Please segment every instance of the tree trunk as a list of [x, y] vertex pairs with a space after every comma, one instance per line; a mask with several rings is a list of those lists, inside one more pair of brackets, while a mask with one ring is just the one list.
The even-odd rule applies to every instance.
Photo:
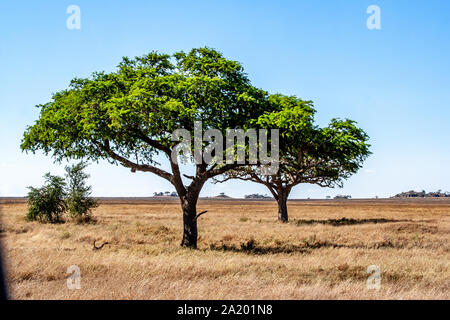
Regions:
[[181, 246], [195, 249], [197, 246], [197, 239], [198, 233], [197, 228], [196, 209], [196, 205], [191, 204], [186, 200], [182, 202], [183, 220], [183, 236]]
[[181, 246], [196, 249], [197, 247], [197, 239], [198, 235], [197, 226], [197, 215], [196, 206], [198, 199], [201, 187], [197, 188], [193, 188], [187, 192], [185, 196], [181, 199], [181, 203], [183, 215], [183, 236]]
[[284, 192], [280, 192], [278, 195], [277, 204], [278, 202], [278, 221], [285, 223], [288, 222], [287, 202], [287, 200], [288, 194]]

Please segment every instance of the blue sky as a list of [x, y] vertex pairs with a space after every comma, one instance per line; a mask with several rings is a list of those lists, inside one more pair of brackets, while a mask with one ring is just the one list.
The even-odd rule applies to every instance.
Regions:
[[[450, 139], [450, 20], [450, 2], [445, 0], [419, 1], [392, 0], [264, 1], [19, 1], [0, 2], [0, 133], [1, 141], [0, 174], [0, 196], [21, 196], [27, 194], [26, 185], [41, 185], [44, 172], [63, 173], [63, 166], [54, 164], [50, 157], [21, 153], [19, 146], [23, 131], [39, 116], [35, 104], [47, 102], [53, 92], [66, 88], [72, 78], [89, 76], [92, 71], [113, 71], [123, 56], [141, 55], [153, 50], [170, 53], [202, 46], [215, 47], [227, 57], [241, 62], [254, 85], [274, 93], [290, 94], [315, 101], [318, 124], [325, 125], [333, 117], [352, 118], [370, 135], [373, 153], [360, 171], [346, 182], [343, 189], [326, 189], [308, 185], [299, 186], [292, 191], [291, 198], [322, 198], [327, 195], [350, 194], [354, 197], [383, 197], [407, 190], [450, 190], [450, 150], [448, 146]], [[174, 190], [166, 181], [149, 173], [131, 174], [127, 168], [102, 163], [90, 165], [91, 182], [96, 196], [149, 196], [155, 191]], [[220, 191], [236, 197], [251, 193], [270, 193], [262, 185], [232, 181], [222, 185], [206, 185], [201, 196], [217, 195]], [[73, 4], [81, 8], [81, 30], [70, 30], [66, 28], [67, 7]], [[368, 5], [378, 5], [381, 10], [381, 30], [369, 30], [366, 26]]]

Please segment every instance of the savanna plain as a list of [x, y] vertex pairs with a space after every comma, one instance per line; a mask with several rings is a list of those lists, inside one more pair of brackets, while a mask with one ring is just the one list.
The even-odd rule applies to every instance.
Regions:
[[[44, 224], [24, 221], [27, 208], [26, 200], [2, 198], [0, 202], [0, 236], [11, 298], [16, 299], [450, 299], [450, 201], [443, 199], [396, 200], [392, 199], [356, 200], [309, 200], [288, 202], [290, 222], [284, 224], [277, 222], [277, 207], [274, 201], [201, 199], [197, 211], [208, 211], [198, 219], [199, 234], [198, 250], [181, 248], [182, 220], [179, 201], [170, 199], [100, 199], [100, 206], [93, 211], [94, 223], [78, 224], [68, 219], [62, 224]], [[67, 268], [72, 265], [79, 266], [81, 274], [81, 289], [71, 290], [67, 286]], [[370, 265], [378, 266], [380, 271], [380, 286], [378, 290], [367, 288], [367, 280], [372, 275], [366, 271]], [[100, 249], [94, 250], [94, 239], [97, 246], [109, 242]]]

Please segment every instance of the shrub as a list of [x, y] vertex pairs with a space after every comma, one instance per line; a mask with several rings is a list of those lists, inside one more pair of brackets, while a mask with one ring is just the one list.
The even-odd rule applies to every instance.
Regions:
[[47, 172], [44, 177], [46, 182], [42, 188], [27, 187], [31, 190], [28, 194], [28, 201], [29, 209], [26, 218], [30, 221], [37, 220], [43, 222], [57, 223], [62, 221], [62, 215], [67, 207], [65, 200], [66, 193], [65, 188], [66, 184], [63, 178], [58, 176], [54, 176]]
[[96, 207], [98, 204], [94, 199], [90, 197], [91, 193], [91, 186], [86, 185], [86, 181], [90, 176], [83, 171], [87, 166], [87, 163], [81, 161], [80, 163], [70, 166], [65, 167], [68, 184], [67, 200], [67, 207], [70, 217], [77, 219], [78, 222], [87, 222], [91, 220], [90, 212], [92, 208]]

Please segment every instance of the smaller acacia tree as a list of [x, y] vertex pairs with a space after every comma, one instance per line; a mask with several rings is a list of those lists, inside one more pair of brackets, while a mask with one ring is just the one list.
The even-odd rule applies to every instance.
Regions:
[[79, 222], [88, 222], [91, 218], [90, 213], [92, 209], [98, 206], [97, 201], [91, 197], [92, 187], [87, 185], [86, 181], [90, 176], [83, 171], [87, 166], [87, 162], [80, 162], [74, 165], [65, 167], [66, 173], [65, 175], [68, 183], [66, 203], [67, 201], [67, 209], [70, 217], [75, 219]]
[[311, 101], [304, 101], [294, 96], [287, 96], [276, 94], [269, 97], [271, 109], [276, 111], [267, 112], [257, 120], [256, 124], [263, 129], [274, 126], [280, 129], [280, 156], [279, 169], [275, 175], [263, 175], [261, 167], [247, 166], [235, 169], [226, 173], [223, 179], [216, 179], [217, 182], [222, 182], [232, 179], [251, 181], [265, 185], [271, 192], [278, 204], [278, 220], [282, 222], [288, 222], [287, 200], [292, 188], [301, 183], [315, 184], [324, 187], [343, 187], [343, 181], [359, 170], [363, 162], [370, 154], [368, 141], [369, 137], [363, 130], [357, 127], [355, 122], [351, 120], [332, 119], [328, 126], [322, 129], [314, 124], [314, 118], [315, 110]]
[[63, 178], [58, 176], [54, 176], [49, 173], [45, 173], [45, 184], [41, 188], [27, 187], [31, 190], [28, 194], [28, 201], [29, 209], [25, 219], [32, 221], [37, 220], [43, 222], [57, 223], [62, 221], [62, 215], [67, 207], [65, 200], [66, 195], [65, 188], [66, 184]]

